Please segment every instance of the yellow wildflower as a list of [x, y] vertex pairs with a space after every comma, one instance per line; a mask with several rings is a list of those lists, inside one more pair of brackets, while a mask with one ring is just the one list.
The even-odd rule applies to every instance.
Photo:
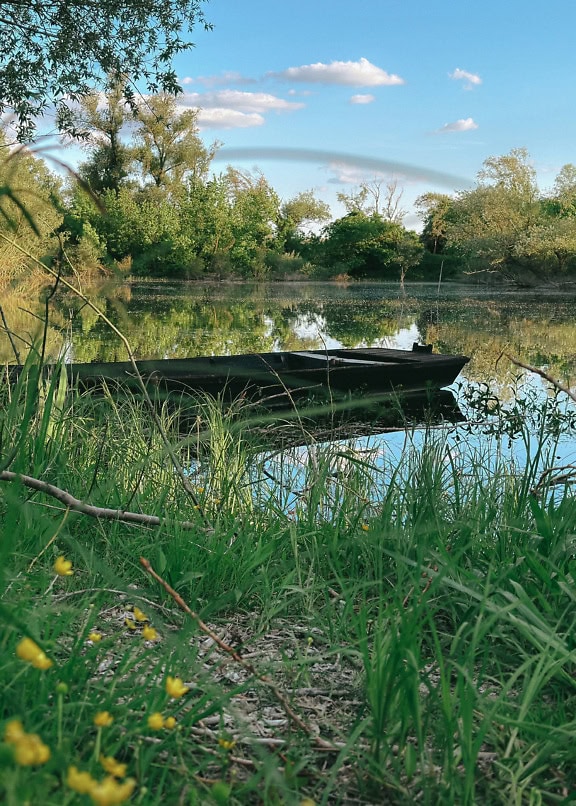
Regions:
[[124, 802], [131, 796], [136, 783], [134, 779], [128, 779], [123, 783], [119, 783], [111, 776], [107, 776], [100, 782], [94, 784], [88, 794], [94, 803], [100, 806], [115, 806]]
[[94, 725], [101, 727], [107, 727], [111, 725], [114, 719], [112, 715], [107, 711], [101, 711], [96, 713], [93, 719]]
[[105, 771], [116, 778], [123, 778], [126, 774], [127, 764], [118, 762], [113, 756], [108, 756], [100, 755], [99, 761]]
[[136, 606], [134, 606], [133, 610], [133, 614], [136, 621], [141, 622], [148, 622], [149, 620], [147, 616]]
[[80, 794], [88, 794], [97, 783], [88, 772], [81, 772], [74, 766], [69, 766], [67, 775], [66, 782], [69, 787]]
[[361, 525], [361, 529], [366, 532], [369, 531], [369, 525], [365, 523], [362, 523]]
[[56, 559], [53, 566], [53, 569], [56, 574], [60, 576], [70, 576], [74, 573], [72, 569], [72, 562], [68, 560], [63, 556], [61, 556]]
[[96, 632], [90, 632], [88, 635], [88, 640], [89, 640], [94, 643], [96, 643], [102, 640], [102, 636], [100, 633]]
[[170, 716], [165, 719], [164, 723], [164, 727], [170, 730], [176, 727], [177, 721], [174, 716]]
[[4, 734], [4, 741], [10, 744], [14, 744], [26, 736], [21, 720], [13, 719], [6, 724]]
[[179, 698], [186, 694], [189, 690], [189, 688], [185, 686], [181, 678], [168, 676], [166, 680], [165, 687], [167, 693], [170, 697], [175, 698]]
[[156, 629], [148, 624], [143, 627], [142, 634], [144, 640], [151, 641], [155, 641], [158, 636]]
[[4, 735], [4, 739], [6, 743], [12, 745], [14, 749], [14, 757], [17, 763], [22, 766], [31, 766], [46, 763], [50, 757], [50, 750], [48, 746], [44, 744], [37, 734], [28, 734], [26, 733], [20, 720], [15, 719], [8, 722], [5, 728]]
[[225, 750], [228, 751], [233, 749], [236, 743], [236, 742], [232, 740], [228, 740], [223, 738], [219, 738], [218, 741], [219, 746]]
[[17, 644], [16, 653], [19, 658], [28, 662], [36, 668], [45, 670], [51, 667], [53, 663], [31, 638], [25, 637]]
[[38, 735], [34, 734], [25, 734], [14, 743], [14, 756], [17, 763], [22, 766], [32, 766], [46, 763], [49, 759], [51, 754], [48, 746], [44, 744]]
[[136, 630], [136, 625], [134, 621], [130, 619], [126, 618], [125, 618], [124, 622], [126, 627], [130, 630], [132, 631]]
[[154, 712], [149, 716], [147, 721], [149, 727], [153, 730], [161, 730], [164, 726], [164, 719], [163, 715], [159, 712]]

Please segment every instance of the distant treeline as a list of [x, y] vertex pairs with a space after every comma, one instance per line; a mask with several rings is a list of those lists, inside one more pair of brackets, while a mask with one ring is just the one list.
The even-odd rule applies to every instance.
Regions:
[[[136, 113], [125, 106], [120, 90], [110, 89], [103, 104], [101, 95], [86, 97], [78, 114], [77, 135], [87, 158], [65, 181], [50, 172], [43, 160], [26, 150], [3, 149], [6, 155], [0, 166], [0, 232], [36, 255], [59, 263], [64, 272], [126, 271], [134, 275], [189, 279], [212, 278], [306, 278], [429, 279], [475, 276], [530, 284], [565, 277], [576, 270], [576, 166], [564, 165], [549, 196], [540, 193], [528, 153], [523, 148], [485, 161], [474, 188], [451, 195], [426, 193], [416, 201], [423, 224], [421, 235], [404, 227], [399, 185], [374, 179], [352, 193], [338, 195], [348, 212], [332, 222], [329, 206], [307, 190], [283, 202], [264, 176], [229, 167], [218, 175], [210, 169], [220, 143], [205, 145], [198, 135], [195, 111], [179, 112], [173, 96], [149, 96]], [[32, 270], [26, 257], [3, 239], [0, 245], [0, 283], [26, 276]]]

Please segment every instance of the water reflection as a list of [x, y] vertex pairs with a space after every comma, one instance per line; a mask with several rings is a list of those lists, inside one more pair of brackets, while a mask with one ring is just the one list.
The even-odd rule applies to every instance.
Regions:
[[[128, 285], [103, 287], [92, 292], [91, 298], [126, 335], [138, 359], [151, 359], [281, 350], [303, 350], [337, 346], [384, 346], [409, 348], [414, 340], [433, 343], [437, 352], [469, 354], [472, 358], [462, 377], [475, 382], [490, 380], [503, 387], [518, 375], [518, 370], [500, 356], [504, 351], [548, 371], [570, 386], [576, 376], [576, 329], [573, 312], [576, 293], [556, 292], [508, 292], [453, 285], [438, 290], [435, 284], [408, 285], [403, 295], [396, 286], [384, 284], [356, 284], [348, 286], [313, 283], [273, 284], [188, 284], [139, 282]], [[125, 360], [126, 355], [117, 338], [89, 307], [68, 294], [58, 293], [51, 303], [47, 342], [48, 353], [53, 358], [62, 350], [79, 362]], [[43, 311], [40, 301], [5, 295], [2, 304], [10, 330], [17, 334], [22, 352], [41, 330], [41, 322], [34, 316]], [[0, 333], [0, 361], [15, 363], [14, 352], [6, 335]]]

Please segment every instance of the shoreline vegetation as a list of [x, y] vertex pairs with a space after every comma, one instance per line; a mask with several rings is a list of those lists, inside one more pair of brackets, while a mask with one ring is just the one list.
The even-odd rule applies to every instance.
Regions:
[[[435, 803], [562, 803], [576, 791], [572, 746], [576, 739], [573, 624], [576, 513], [573, 464], [558, 465], [562, 441], [574, 433], [574, 408], [556, 383], [548, 397], [517, 396], [505, 405], [486, 387], [470, 397], [471, 420], [406, 429], [399, 453], [352, 441], [316, 442], [300, 409], [263, 429], [251, 428], [255, 415], [245, 399], [227, 405], [204, 396], [192, 414], [178, 400], [156, 407], [147, 396], [99, 394], [68, 388], [64, 371], [43, 379], [42, 357], [56, 295], [46, 296], [44, 340], [33, 346], [16, 383], [2, 385], [0, 493], [0, 617], [2, 621], [0, 791], [8, 804], [138, 803], [242, 804]], [[130, 342], [84, 291], [70, 291], [134, 356]], [[279, 447], [288, 423], [302, 434], [296, 449]]]
[[[536, 405], [530, 399], [496, 410], [489, 393], [476, 406], [494, 412], [484, 423], [491, 438], [478, 442], [471, 423], [407, 431], [399, 456], [345, 442], [317, 444], [303, 431], [306, 454], [273, 454], [249, 429], [252, 412], [239, 400], [228, 410], [209, 398], [199, 403], [196, 428], [183, 439], [178, 409], [163, 407], [153, 419], [145, 402], [66, 389], [56, 373], [46, 386], [39, 381], [38, 360], [31, 355], [16, 385], [3, 386], [0, 573], [2, 723], [0, 790], [8, 805], [99, 803], [189, 803], [206, 804], [415, 803], [568, 803], [576, 787], [573, 757], [576, 653], [573, 640], [576, 508], [572, 491], [574, 467], [554, 468], [559, 443], [575, 426], [559, 392]], [[40, 483], [34, 491], [17, 480], [21, 473], [49, 482], [87, 504], [156, 516], [142, 524], [93, 517], [69, 508], [70, 501]], [[523, 459], [512, 460], [505, 448], [511, 438], [525, 446]], [[283, 475], [290, 461], [298, 462], [297, 476]]]
[[151, 96], [135, 116], [128, 114], [117, 88], [110, 88], [105, 96], [87, 96], [79, 107], [77, 121], [87, 159], [64, 177], [51, 171], [41, 149], [9, 148], [6, 134], [0, 134], [6, 156], [0, 164], [0, 288], [31, 279], [36, 272], [30, 261], [13, 245], [13, 235], [24, 250], [40, 256], [64, 276], [73, 276], [83, 282], [99, 276], [201, 280], [327, 280], [345, 283], [361, 280], [397, 282], [424, 281], [443, 283], [452, 280], [532, 287], [576, 280], [576, 166], [569, 164], [562, 167], [550, 192], [540, 192], [527, 150], [517, 147], [504, 156], [487, 158], [478, 173], [476, 187], [451, 194], [425, 193], [414, 203], [423, 227], [419, 233], [405, 227], [400, 184], [375, 178], [338, 197], [347, 213], [334, 220], [328, 204], [307, 190], [290, 199], [281, 199], [262, 173], [251, 173], [229, 166], [218, 175], [211, 168], [220, 143], [206, 144], [200, 139], [194, 111], [179, 116], [174, 96]]

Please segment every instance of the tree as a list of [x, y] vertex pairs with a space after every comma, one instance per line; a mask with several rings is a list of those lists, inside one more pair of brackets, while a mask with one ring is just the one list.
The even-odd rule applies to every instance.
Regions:
[[151, 179], [155, 187], [177, 189], [182, 186], [185, 177], [192, 182], [205, 178], [212, 160], [219, 146], [217, 142], [207, 149], [198, 136], [198, 129], [196, 124], [197, 110], [178, 111], [176, 98], [164, 94], [149, 97], [139, 104], [137, 116], [137, 126], [135, 134], [135, 145], [132, 151], [133, 157], [140, 166], [144, 179]]
[[576, 218], [568, 216], [545, 219], [518, 240], [515, 246], [515, 252], [518, 258], [531, 263], [536, 275], [546, 273], [565, 272], [576, 257]]
[[91, 93], [80, 100], [80, 111], [76, 117], [77, 124], [82, 130], [82, 144], [90, 153], [89, 159], [79, 166], [79, 173], [88, 182], [94, 193], [101, 193], [110, 189], [118, 193], [122, 182], [129, 174], [131, 158], [129, 149], [122, 143], [121, 132], [128, 118], [128, 110], [120, 85], [116, 84], [111, 86], [104, 96], [99, 93]]
[[127, 99], [133, 101], [136, 85], [143, 84], [148, 92], [176, 93], [180, 90], [171, 62], [176, 54], [193, 46], [187, 35], [194, 25], [201, 24], [208, 28], [201, 8], [202, 0], [66, 0], [1, 0], [0, 9], [0, 114], [14, 113], [18, 140], [24, 141], [33, 138], [36, 128], [36, 119], [54, 105], [60, 130], [75, 131], [71, 104], [91, 92], [109, 75], [120, 84]]
[[245, 274], [259, 276], [267, 271], [264, 259], [266, 250], [271, 243], [278, 219], [279, 209], [279, 198], [262, 174], [254, 175], [248, 172], [228, 167], [223, 179], [226, 185], [230, 208], [232, 244], [230, 251], [230, 257], [236, 267]]
[[536, 176], [534, 168], [530, 164], [528, 151], [524, 148], [515, 148], [505, 155], [497, 157], [490, 157], [485, 160], [482, 168], [478, 174], [479, 185], [488, 185], [507, 192], [515, 199], [524, 204], [533, 204], [537, 196]]
[[[43, 160], [37, 158], [24, 146], [11, 151], [5, 159], [0, 160], [0, 231], [9, 238], [35, 254], [42, 255], [54, 250], [53, 232], [60, 226], [63, 217], [60, 193], [60, 180], [50, 173]], [[27, 260], [17, 248], [1, 240], [0, 245], [0, 285], [16, 277], [23, 272], [27, 264]], [[3, 133], [0, 129], [0, 150], [6, 141]]]
[[376, 214], [369, 216], [361, 212], [353, 212], [333, 222], [325, 228], [324, 257], [325, 263], [330, 266], [334, 274], [345, 272], [355, 277], [381, 277], [385, 275], [400, 276], [402, 283], [408, 269], [419, 262], [422, 252], [422, 247], [415, 233], [407, 232], [402, 225], [384, 220]]
[[454, 199], [445, 194], [430, 192], [418, 197], [415, 202], [415, 206], [424, 225], [421, 236], [421, 240], [426, 249], [433, 254], [441, 253], [446, 245], [449, 216]]
[[576, 215], [576, 166], [572, 164], [565, 164], [558, 174], [555, 181], [551, 197], [546, 204], [546, 209], [549, 214], [563, 217], [568, 216], [572, 217]]
[[300, 238], [304, 235], [304, 228], [315, 222], [321, 222], [329, 220], [331, 216], [329, 204], [315, 198], [313, 191], [309, 190], [301, 193], [281, 205], [278, 220], [278, 239], [286, 251], [297, 249]]
[[521, 262], [516, 247], [518, 241], [528, 236], [532, 228], [538, 224], [541, 212], [534, 170], [530, 164], [528, 152], [524, 149], [513, 149], [508, 155], [488, 158], [478, 176], [477, 187], [469, 191], [461, 192], [453, 201], [446, 232], [448, 245], [455, 246], [463, 256], [480, 269], [487, 269], [515, 275]]
[[362, 212], [368, 215], [377, 215], [387, 221], [400, 224], [405, 216], [407, 211], [400, 206], [404, 190], [398, 187], [398, 181], [394, 179], [386, 183], [383, 179], [375, 178], [368, 182], [362, 182], [356, 191], [349, 194], [341, 193], [336, 194], [339, 202], [343, 203], [348, 213], [357, 212]]

